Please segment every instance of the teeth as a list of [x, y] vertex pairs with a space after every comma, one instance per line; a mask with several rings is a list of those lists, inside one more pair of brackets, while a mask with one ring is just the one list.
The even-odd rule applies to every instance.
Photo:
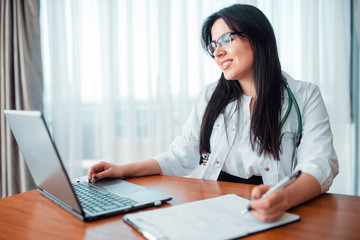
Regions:
[[229, 65], [231, 61], [226, 61], [228, 62], [225, 62], [221, 65], [224, 67], [228, 65], [228, 63]]

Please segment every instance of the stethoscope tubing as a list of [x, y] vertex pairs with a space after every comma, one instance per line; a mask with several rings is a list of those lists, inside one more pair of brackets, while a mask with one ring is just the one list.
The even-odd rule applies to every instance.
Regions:
[[287, 90], [289, 100], [288, 107], [284, 116], [282, 120], [281, 119], [280, 129], [281, 129], [287, 118], [291, 110], [292, 105], [294, 105], [297, 115], [298, 125], [298, 129], [296, 139], [296, 146], [298, 147], [301, 141], [302, 135], [302, 119], [299, 107], [295, 97], [294, 96], [291, 90], [287, 81], [283, 78], [282, 80]]

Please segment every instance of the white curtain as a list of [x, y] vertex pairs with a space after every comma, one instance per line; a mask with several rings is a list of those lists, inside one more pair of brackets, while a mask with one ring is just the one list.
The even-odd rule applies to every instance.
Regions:
[[295, 78], [317, 83], [322, 91], [331, 119], [334, 136], [334, 142], [340, 162], [340, 173], [331, 191], [351, 194], [353, 190], [351, 139], [349, 84], [350, 39], [350, 1], [323, 0], [265, 1], [175, 0], [69, 0], [62, 1], [43, 0], [41, 4], [44, 77], [46, 82], [45, 95], [45, 112], [55, 140], [71, 176], [77, 176], [83, 174], [82, 170], [99, 160], [121, 163], [143, 160], [167, 149], [174, 137], [181, 132], [181, 127], [198, 94], [205, 84], [215, 81], [219, 78], [220, 72], [212, 59], [205, 54], [200, 45], [200, 33], [202, 23], [207, 16], [223, 7], [236, 2], [252, 4], [259, 7], [268, 17], [273, 25], [277, 38], [282, 67]]

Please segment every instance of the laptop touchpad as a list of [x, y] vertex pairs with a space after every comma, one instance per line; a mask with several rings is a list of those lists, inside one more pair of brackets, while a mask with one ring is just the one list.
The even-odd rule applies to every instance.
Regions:
[[95, 183], [95, 185], [108, 191], [114, 193], [118, 195], [122, 195], [139, 191], [146, 189], [142, 187], [120, 179], [104, 179]]

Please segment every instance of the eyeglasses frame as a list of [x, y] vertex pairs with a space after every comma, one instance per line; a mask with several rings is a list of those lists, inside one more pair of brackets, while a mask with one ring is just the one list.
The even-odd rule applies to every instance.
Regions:
[[[207, 50], [209, 54], [213, 57], [214, 57], [214, 53], [217, 48], [217, 45], [219, 45], [219, 47], [225, 46], [229, 46], [231, 45], [231, 41], [234, 40], [229, 36], [236, 35], [240, 35], [240, 36], [244, 33], [240, 32], [227, 32], [223, 34], [215, 41], [211, 41], [207, 46]], [[230, 42], [227, 44], [222, 44], [220, 41], [224, 36], [228, 36], [230, 38]], [[211, 54], [210, 47], [211, 49], [211, 44], [214, 44], [214, 42], [216, 47], [212, 53]]]

